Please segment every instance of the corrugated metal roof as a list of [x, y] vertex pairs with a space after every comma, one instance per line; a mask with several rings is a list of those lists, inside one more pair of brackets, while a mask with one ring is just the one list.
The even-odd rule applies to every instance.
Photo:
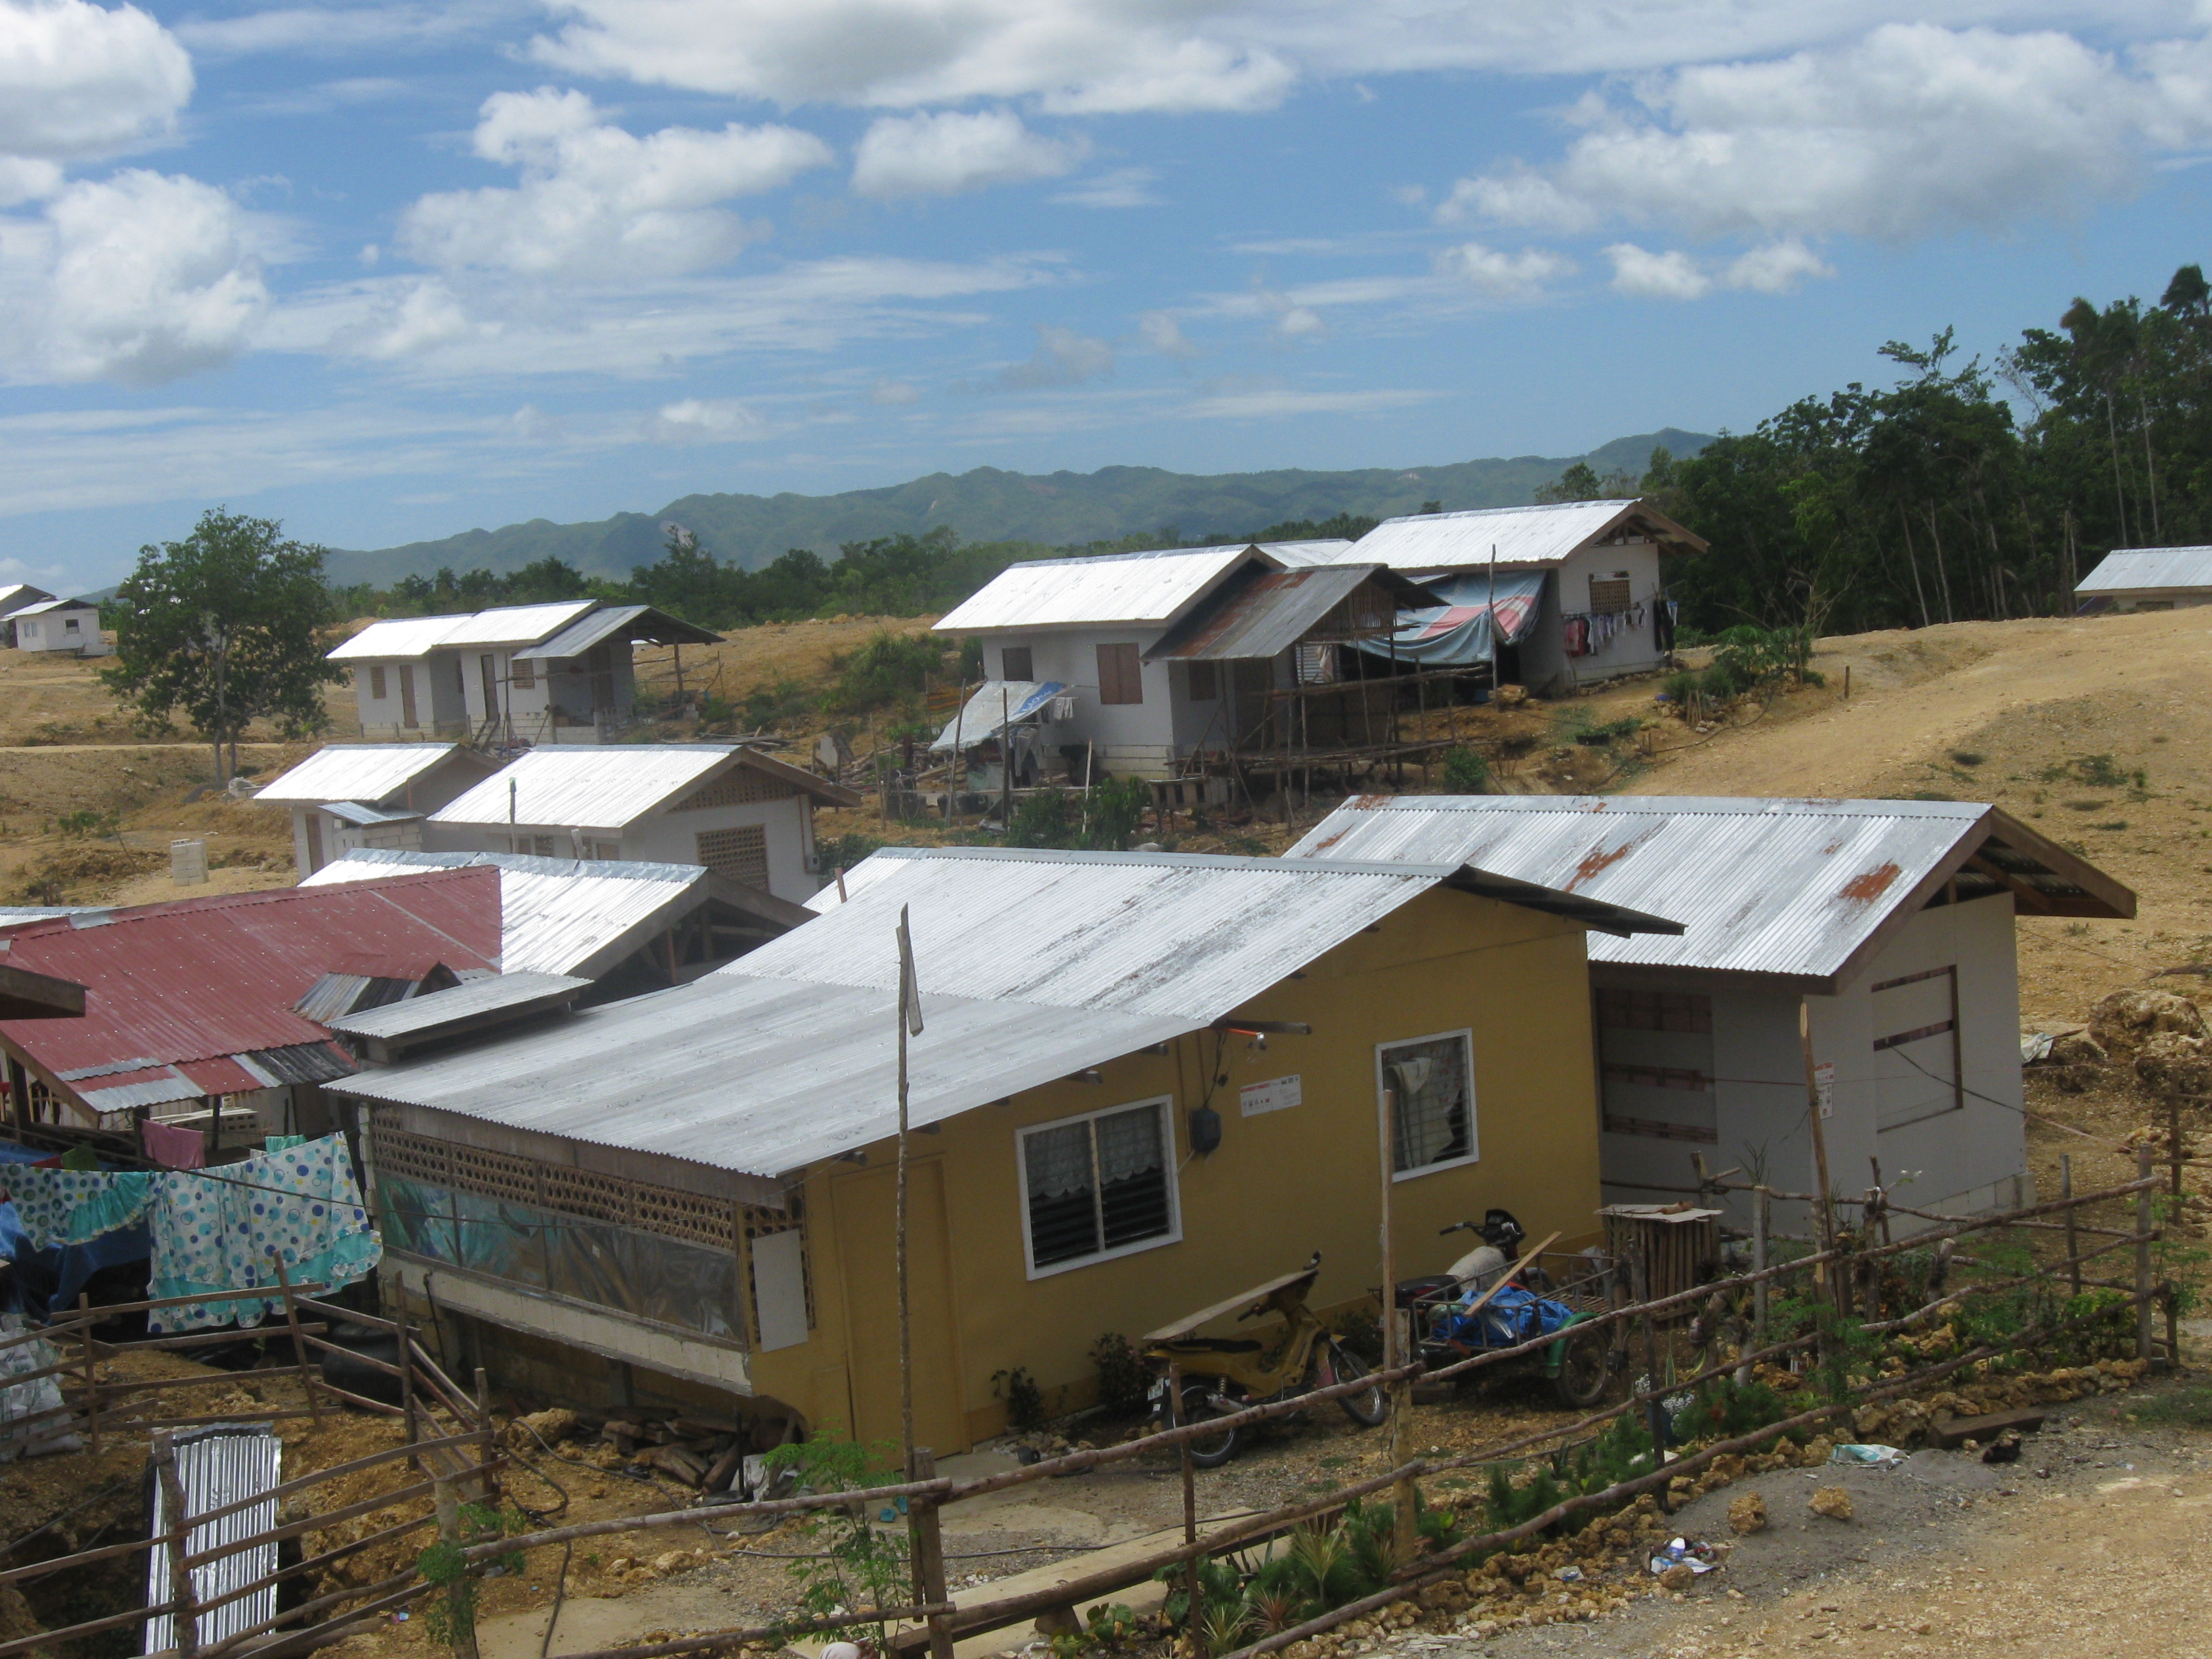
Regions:
[[953, 718], [947, 720], [930, 747], [930, 753], [950, 752], [957, 742], [964, 749], [996, 737], [1002, 726], [1018, 721], [1044, 708], [1053, 698], [1068, 690], [1068, 685], [1060, 682], [984, 680]]
[[569, 1003], [592, 983], [591, 980], [554, 974], [524, 972], [504, 974], [359, 1012], [339, 1016], [328, 1022], [332, 1030], [355, 1037], [386, 1038], [428, 1033], [490, 1014]]
[[80, 1089], [78, 1095], [89, 1110], [101, 1114], [183, 1100], [198, 1100], [203, 1092], [199, 1086], [175, 1067], [163, 1066], [151, 1071], [126, 1073], [112, 1081], [102, 1078], [97, 1086]]
[[252, 799], [265, 805], [312, 805], [346, 801], [382, 805], [450, 759], [462, 748], [457, 744], [329, 744], [264, 785]]
[[365, 951], [438, 961], [455, 969], [495, 967], [500, 939], [498, 880], [489, 872], [459, 870], [407, 874], [370, 885], [213, 895], [111, 911], [94, 927], [76, 918], [17, 925], [3, 933], [10, 963], [75, 981], [88, 988], [82, 1018], [0, 1021], [0, 1032], [50, 1075], [97, 1067], [118, 1060], [166, 1066], [323, 1042], [326, 1033], [293, 1009], [293, 1002], [342, 959]]
[[2078, 584], [2076, 592], [2082, 593], [2181, 588], [2212, 588], [2212, 545], [2180, 548], [2114, 550]]
[[1167, 550], [1087, 558], [1030, 562], [1011, 566], [934, 625], [938, 632], [971, 632], [1002, 629], [1114, 624], [1164, 626], [1177, 617], [1250, 554], [1250, 544], [1236, 544], [1198, 549]]
[[437, 648], [466, 646], [521, 646], [535, 644], [596, 607], [596, 601], [580, 600], [415, 618], [386, 619], [375, 622], [327, 654], [328, 660], [411, 659], [423, 658]]
[[[1420, 894], [1464, 874], [1460, 863], [1304, 865], [1308, 872], [1329, 867], [1343, 878], [1310, 883], [1281, 877], [1301, 867], [1279, 860], [994, 848], [886, 848], [847, 872], [845, 902], [830, 888], [809, 902], [821, 919], [762, 946], [719, 973], [878, 987], [895, 984], [896, 964], [882, 962], [872, 941], [910, 905], [915, 953], [928, 957], [932, 985], [953, 994], [1216, 1019]], [[1598, 905], [1589, 910], [1616, 923], [1643, 922]], [[1498, 893], [1516, 902], [1540, 895]]]
[[1293, 542], [1273, 542], [1256, 544], [1286, 567], [1296, 568], [1332, 564], [1352, 556], [1348, 551], [1354, 544], [1352, 541], [1340, 538], [1325, 538]]
[[62, 598], [23, 605], [8, 614], [15, 617], [53, 614], [71, 611], [95, 611], [99, 608], [94, 601], [79, 598]]
[[[1401, 580], [1380, 564], [1363, 562], [1262, 573], [1231, 580], [1219, 595], [1187, 617], [1145, 653], [1147, 659], [1218, 660], [1273, 658], [1294, 645], [1379, 572], [1395, 585]], [[1396, 615], [1395, 605], [1368, 622], [1356, 618], [1354, 623], [1386, 633]]]
[[845, 902], [830, 891], [815, 903], [819, 918], [689, 986], [577, 1013], [545, 1030], [487, 1041], [460, 1054], [361, 1073], [336, 1085], [343, 1092], [488, 1119], [515, 1128], [676, 1157], [768, 1177], [882, 1138], [895, 1121], [896, 921], [909, 907], [927, 1027], [911, 1049], [913, 1121], [925, 1125], [1211, 1024], [1416, 896], [1464, 873], [1453, 866], [1397, 866], [1175, 855], [959, 848], [885, 848], [848, 872]]
[[55, 597], [46, 591], [27, 584], [16, 583], [0, 586], [0, 618], [14, 614], [27, 605], [50, 599]]
[[[186, 1522], [272, 1491], [281, 1480], [282, 1443], [268, 1425], [219, 1425], [174, 1437], [175, 1466]], [[194, 1589], [202, 1601], [216, 1601], [274, 1574], [278, 1568], [278, 1541], [231, 1547], [276, 1527], [277, 1499], [272, 1495], [215, 1520], [191, 1524], [185, 1548], [192, 1554], [222, 1553], [190, 1571]], [[276, 1615], [277, 1586], [273, 1583], [198, 1613], [193, 1620], [198, 1643], [204, 1647], [260, 1626]], [[149, 1552], [146, 1604], [157, 1605], [169, 1599], [168, 1553], [157, 1547]], [[175, 1616], [166, 1613], [148, 1620], [144, 1654], [172, 1652], [176, 1645]], [[166, 1494], [155, 1480], [149, 1536], [159, 1538], [167, 1528]]]
[[718, 643], [722, 636], [652, 606], [641, 605], [608, 608], [584, 616], [537, 647], [530, 654], [546, 659], [563, 659], [580, 656], [617, 633], [626, 641], [641, 641], [660, 644]]
[[702, 866], [654, 863], [561, 860], [501, 854], [441, 854], [361, 848], [326, 866], [301, 884], [311, 887], [382, 878], [403, 870], [479, 866], [498, 870], [502, 914], [501, 966], [509, 973], [545, 973], [594, 977], [617, 964], [641, 944], [707, 900], [709, 874]]
[[58, 905], [54, 906], [14, 906], [0, 907], [0, 928], [10, 927], [17, 923], [55, 918], [107, 914], [113, 906]]
[[1997, 830], [2009, 842], [2005, 860], [2013, 874], [2056, 894], [2081, 890], [2033, 867], [2034, 836], [1986, 805], [1940, 802], [1632, 797], [1366, 797], [1348, 800], [1286, 853], [1285, 860], [1462, 860], [1489, 871], [1676, 918], [1686, 925], [1681, 937], [1593, 938], [1589, 955], [1596, 962], [1767, 974], [1823, 980], [1835, 976], [1934, 872], [1955, 864]]
[[1402, 572], [1466, 568], [1495, 561], [1500, 565], [1559, 563], [1584, 544], [1625, 528], [1656, 533], [1668, 542], [1701, 550], [1706, 544], [1672, 521], [1634, 500], [1546, 504], [1401, 517], [1386, 520], [1359, 539], [1342, 557], [1343, 561], [1380, 562]]
[[367, 805], [354, 800], [339, 800], [323, 803], [321, 810], [343, 822], [358, 828], [365, 828], [384, 823], [411, 822], [425, 816], [420, 812], [404, 809], [387, 810]]
[[428, 822], [443, 824], [505, 825], [510, 819], [510, 784], [514, 785], [513, 822], [536, 828], [618, 830], [647, 816], [702, 782], [733, 757], [799, 790], [840, 805], [857, 805], [855, 792], [741, 745], [710, 744], [664, 744], [632, 745], [554, 745], [530, 750], [432, 815]]

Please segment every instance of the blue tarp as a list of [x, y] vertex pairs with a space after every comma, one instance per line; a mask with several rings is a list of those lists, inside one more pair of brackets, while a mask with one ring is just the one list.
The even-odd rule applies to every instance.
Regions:
[[[37, 1249], [31, 1247], [12, 1203], [0, 1202], [0, 1254], [14, 1264], [9, 1278], [13, 1304], [18, 1310], [44, 1316], [50, 1309], [71, 1306], [94, 1273], [103, 1267], [150, 1258], [150, 1232], [143, 1223], [108, 1233], [81, 1245]], [[40, 1164], [55, 1156], [47, 1152], [0, 1139], [0, 1165]], [[4, 1186], [4, 1172], [0, 1172], [0, 1186]]]
[[[1403, 623], [1390, 641], [1358, 641], [1358, 650], [1426, 669], [1478, 665], [1492, 661], [1491, 602], [1492, 578], [1487, 571], [1470, 571], [1434, 580], [1423, 584], [1444, 601], [1438, 607], [1400, 612]], [[1545, 581], [1552, 573], [1547, 569], [1499, 571], [1495, 577], [1496, 611], [1504, 643], [1513, 643], [1526, 636], [1539, 614]]]

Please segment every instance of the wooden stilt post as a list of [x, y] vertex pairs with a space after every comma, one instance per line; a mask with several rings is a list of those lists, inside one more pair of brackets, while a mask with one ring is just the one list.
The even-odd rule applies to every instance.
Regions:
[[[1753, 1270], [1761, 1273], [1768, 1267], [1771, 1224], [1771, 1190], [1763, 1183], [1754, 1189], [1753, 1219]], [[1762, 1276], [1753, 1285], [1753, 1348], [1762, 1350], [1768, 1346], [1769, 1303], [1770, 1281]]]
[[[414, 1384], [413, 1346], [410, 1325], [403, 1310], [395, 1322], [398, 1336], [397, 1362], [399, 1368], [398, 1382], [405, 1441], [410, 1444], [421, 1439]], [[419, 1455], [408, 1460], [419, 1470], [425, 1467]]]
[[[1814, 1212], [1819, 1249], [1824, 1253], [1834, 1248], [1834, 1229], [1822, 1102], [1820, 1098], [1809, 1024], [1809, 1007], [1801, 997], [1799, 1023], [1810, 1137], [1814, 1155], [1817, 1189]], [[1826, 1266], [1815, 1267], [1816, 1284], [1827, 1280]]]
[[[1382, 1267], [1382, 1364], [1386, 1371], [1395, 1371], [1407, 1364], [1404, 1323], [1397, 1302], [1394, 1218], [1395, 1134], [1398, 1097], [1395, 1088], [1383, 1089], [1378, 1115], [1379, 1210]], [[1394, 1490], [1394, 1556], [1401, 1566], [1412, 1560], [1418, 1547], [1417, 1496], [1413, 1480], [1400, 1479]], [[1411, 1406], [1410, 1382], [1401, 1378], [1390, 1383], [1387, 1457], [1394, 1468], [1404, 1467]]]
[[[1661, 1376], [1655, 1316], [1647, 1309], [1651, 1297], [1650, 1252], [1648, 1230], [1638, 1230], [1632, 1254], [1632, 1291], [1636, 1303], [1646, 1306], [1639, 1319], [1644, 1352], [1647, 1427], [1651, 1439], [1654, 1469], [1662, 1468], [1666, 1461], [1667, 1425], [1661, 1396], [1664, 1384]], [[1662, 1484], [1655, 1493], [1662, 1513], [1673, 1513], [1668, 1486]]]
[[[923, 1494], [909, 1498], [908, 1514], [914, 1596], [916, 1603], [925, 1606], [941, 1605], [948, 1600], [940, 1520], [937, 1500]], [[940, 1613], [926, 1615], [932, 1659], [952, 1659], [954, 1646], [948, 1618]], [[937, 1476], [933, 1449], [917, 1446], [908, 1454], [906, 1479], [910, 1482], [929, 1481]]]
[[[452, 1648], [456, 1659], [479, 1659], [467, 1577], [463, 1573], [447, 1586]], [[465, 1545], [459, 1518], [459, 1502], [456, 1480], [442, 1473], [434, 1476], [434, 1506], [441, 1541], [457, 1550]]]

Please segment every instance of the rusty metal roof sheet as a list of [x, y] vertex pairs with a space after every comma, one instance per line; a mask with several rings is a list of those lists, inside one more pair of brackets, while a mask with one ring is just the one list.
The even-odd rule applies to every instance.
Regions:
[[2133, 894], [1989, 805], [1947, 802], [1636, 797], [1365, 797], [1349, 799], [1286, 853], [1285, 860], [1463, 860], [1491, 871], [1674, 917], [1686, 924], [1682, 936], [1591, 939], [1593, 962], [1784, 975], [1798, 981], [1830, 981], [1846, 973], [1893, 923], [1922, 907], [1934, 888], [1963, 870], [1968, 896], [2023, 888], [2022, 911], [2041, 903], [2080, 915], [2131, 915]]
[[[1366, 583], [1372, 580], [1406, 603], [1433, 604], [1432, 598], [1378, 563], [1363, 562], [1242, 574], [1233, 577], [1145, 653], [1149, 659], [1271, 659], [1297, 643]], [[1395, 605], [1369, 619], [1355, 618], [1355, 624], [1379, 635], [1388, 633], [1396, 616]]]
[[2091, 593], [2181, 588], [2212, 588], [2212, 545], [2179, 548], [2112, 550], [2100, 564], [2077, 584], [2077, 593]]
[[1272, 567], [1273, 562], [1242, 543], [1196, 549], [1176, 549], [1084, 558], [1030, 562], [1012, 565], [935, 624], [936, 631], [946, 632], [1096, 625], [1164, 626], [1177, 618], [1248, 557]]
[[265, 805], [311, 805], [349, 801], [381, 806], [462, 751], [459, 744], [328, 744], [257, 790], [252, 799]]
[[206, 896], [0, 929], [6, 962], [87, 986], [86, 1012], [82, 1018], [0, 1021], [0, 1031], [50, 1078], [70, 1073], [90, 1079], [120, 1060], [143, 1070], [325, 1042], [327, 1034], [292, 1004], [342, 960], [363, 952], [444, 963], [456, 970], [496, 968], [500, 938], [498, 880], [489, 871], [457, 870], [406, 874], [374, 884]]
[[1407, 516], [1384, 520], [1340, 556], [1343, 562], [1381, 562], [1401, 572], [1467, 568], [1489, 563], [1494, 554], [1498, 565], [1557, 564], [1584, 545], [1619, 532], [1633, 532], [1685, 549], [1703, 550], [1705, 542], [1634, 499], [1547, 504]]

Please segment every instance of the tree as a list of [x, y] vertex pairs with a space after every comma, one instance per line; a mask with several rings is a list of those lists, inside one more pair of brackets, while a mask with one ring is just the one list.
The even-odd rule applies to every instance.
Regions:
[[185, 540], [143, 547], [136, 569], [118, 591], [118, 665], [100, 676], [108, 687], [135, 707], [142, 726], [166, 732], [179, 711], [214, 749], [217, 781], [226, 783], [235, 769], [238, 736], [256, 718], [271, 719], [288, 740], [320, 732], [329, 725], [319, 688], [343, 681], [343, 671], [325, 659], [322, 631], [333, 618], [324, 581], [325, 548], [284, 538], [280, 523], [215, 509], [207, 511]]

